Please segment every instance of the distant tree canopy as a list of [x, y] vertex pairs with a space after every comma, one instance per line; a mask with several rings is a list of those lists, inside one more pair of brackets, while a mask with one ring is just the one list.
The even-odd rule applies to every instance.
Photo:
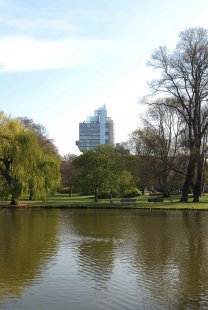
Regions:
[[43, 143], [41, 144], [38, 134], [32, 127], [26, 125], [19, 119], [13, 119], [5, 116], [3, 112], [0, 112], [0, 170], [1, 196], [11, 196], [11, 204], [17, 204], [22, 193], [28, 194], [32, 200], [33, 195], [42, 195], [52, 190], [59, 184], [60, 178], [59, 165], [60, 167], [60, 159], [52, 143], [50, 148], [45, 148]]

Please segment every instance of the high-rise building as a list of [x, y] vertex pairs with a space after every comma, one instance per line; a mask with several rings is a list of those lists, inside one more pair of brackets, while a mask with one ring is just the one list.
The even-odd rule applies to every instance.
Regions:
[[92, 150], [99, 145], [106, 144], [114, 145], [114, 125], [113, 120], [109, 117], [107, 117], [107, 112], [106, 107], [104, 104], [103, 106], [94, 111], [94, 115], [92, 116], [88, 116], [85, 122], [79, 123], [79, 141], [76, 141], [76, 144], [81, 152], [83, 152], [87, 150]]

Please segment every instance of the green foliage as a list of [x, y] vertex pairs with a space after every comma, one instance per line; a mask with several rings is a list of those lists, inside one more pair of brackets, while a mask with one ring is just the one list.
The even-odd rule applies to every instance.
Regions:
[[136, 197], [141, 195], [142, 194], [140, 190], [136, 188], [132, 188], [128, 190], [125, 190], [123, 196], [125, 198]]
[[20, 122], [16, 120], [8, 118], [2, 113], [0, 115], [0, 172], [4, 185], [3, 183], [4, 188], [7, 188], [9, 194], [12, 195], [12, 199], [15, 200], [21, 195], [22, 189], [24, 185], [27, 181], [27, 177], [30, 171], [35, 165], [35, 158], [37, 154], [36, 141], [34, 134], [30, 132], [24, 130]]
[[9, 192], [7, 187], [5, 183], [3, 182], [1, 182], [0, 187], [0, 199], [3, 201], [7, 201], [9, 197]]
[[119, 178], [119, 186], [121, 194], [122, 195], [123, 195], [125, 190], [129, 189], [133, 184], [133, 177], [130, 171], [126, 170], [122, 170], [124, 171], [121, 171]]
[[59, 186], [60, 182], [60, 174], [59, 172], [60, 164], [59, 160], [55, 157], [50, 155], [44, 154], [42, 154], [41, 158], [38, 159], [36, 167], [31, 172], [30, 176], [28, 180], [28, 192], [31, 198], [34, 196], [37, 197], [43, 197], [47, 196], [50, 192], [52, 192]]
[[102, 192], [98, 194], [98, 198], [101, 199], [106, 199], [115, 198], [119, 198], [120, 196], [120, 195], [119, 191], [114, 190], [110, 193], [111, 192]]
[[119, 161], [119, 157], [117, 153], [113, 147], [109, 145], [101, 145], [93, 151], [88, 151], [76, 158], [74, 162], [78, 170], [76, 179], [76, 183], [79, 185], [83, 192], [90, 192], [95, 194], [95, 201], [98, 197], [98, 192], [104, 191], [112, 193], [111, 192], [118, 187], [120, 167]]
[[35, 194], [44, 194], [55, 188], [59, 184], [60, 176], [59, 168], [60, 166], [60, 161], [57, 154], [48, 151], [40, 145], [37, 133], [30, 128], [26, 128], [20, 120], [13, 119], [6, 117], [1, 111], [0, 116], [0, 173], [1, 185], [3, 192], [7, 192], [7, 196], [11, 196], [12, 203], [16, 203], [22, 193], [27, 193], [28, 191], [32, 197]]

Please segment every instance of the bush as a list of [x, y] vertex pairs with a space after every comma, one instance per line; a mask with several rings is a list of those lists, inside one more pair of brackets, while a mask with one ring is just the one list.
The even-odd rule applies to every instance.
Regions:
[[[98, 198], [101, 199], [110, 199], [110, 193], [108, 192], [102, 192], [98, 194]], [[118, 191], [113, 191], [112, 196], [113, 198], [117, 198], [121, 196], [120, 195]]]
[[135, 188], [132, 188], [128, 190], [125, 190], [123, 196], [121, 197], [126, 198], [134, 197], [142, 195], [141, 191], [139, 189]]
[[70, 192], [70, 191], [69, 187], [62, 187], [63, 188], [59, 188], [57, 191], [58, 193], [63, 194], [69, 194]]

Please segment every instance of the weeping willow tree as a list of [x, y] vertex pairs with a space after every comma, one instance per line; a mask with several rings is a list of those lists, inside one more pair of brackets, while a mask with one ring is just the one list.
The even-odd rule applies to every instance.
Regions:
[[17, 205], [23, 191], [30, 193], [31, 199], [34, 194], [42, 194], [51, 190], [59, 181], [59, 162], [58, 157], [53, 154], [48, 154], [43, 150], [38, 142], [37, 135], [34, 131], [29, 128], [26, 128], [20, 120], [8, 118], [0, 111], [0, 173], [1, 189], [11, 197], [11, 205]]
[[29, 179], [28, 180], [28, 188], [27, 188], [29, 196], [29, 200], [32, 200], [34, 196], [44, 198], [58, 187], [60, 183], [60, 161], [58, 157], [48, 155], [43, 153], [41, 157], [38, 160], [35, 168], [30, 175]]
[[60, 166], [61, 160], [56, 147], [52, 139], [49, 139], [47, 129], [43, 125], [36, 123], [31, 119], [26, 117], [22, 118], [19, 118], [25, 129], [32, 132], [36, 135], [38, 147], [40, 151], [39, 156], [36, 160], [36, 164], [30, 175], [28, 179], [28, 186], [26, 189], [29, 196], [29, 200], [32, 200], [34, 196], [40, 198], [45, 198], [48, 194], [56, 189], [60, 184]]
[[11, 204], [17, 204], [18, 199], [21, 195], [23, 187], [27, 182], [27, 177], [32, 169], [34, 169], [38, 155], [38, 151], [36, 139], [35, 135], [31, 132], [24, 129], [22, 125], [18, 120], [13, 119], [6, 117], [1, 111], [0, 116], [0, 171], [2, 182], [2, 186], [7, 192], [11, 197]]

